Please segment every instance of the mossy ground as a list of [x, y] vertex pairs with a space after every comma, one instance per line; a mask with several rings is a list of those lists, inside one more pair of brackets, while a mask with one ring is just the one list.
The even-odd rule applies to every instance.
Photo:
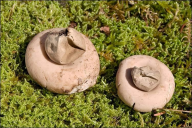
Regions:
[[[192, 114], [179, 111], [167, 110], [158, 110], [148, 113], [143, 113], [134, 111], [123, 103], [118, 97], [115, 85], [115, 76], [120, 62], [124, 59], [132, 55], [142, 54], [152, 56], [158, 59], [167, 65], [174, 75], [176, 86], [175, 92], [171, 100], [164, 108], [169, 109], [191, 111], [192, 101], [191, 94], [192, 88], [191, 83], [192, 79], [191, 72], [191, 59], [192, 55], [191, 36], [191, 26], [190, 22], [191, 16], [191, 9], [188, 1], [167, 2], [165, 1], [152, 1], [138, 2], [132, 5], [125, 1], [113, 2], [102, 1], [93, 2], [87, 1], [83, 2], [79, 1], [69, 1], [61, 4], [56, 1], [33, 1], [27, 2], [11, 1], [5, 2], [1, 1], [1, 111], [0, 116], [1, 122], [1, 126], [6, 127], [65, 127], [69, 126], [82, 127], [113, 127], [117, 126], [136, 127], [173, 127], [188, 126], [192, 125], [191, 120]], [[52, 28], [69, 26], [71, 21], [77, 23], [76, 29], [89, 37], [95, 46], [100, 57], [101, 67], [100, 75], [95, 86], [83, 92], [69, 95], [60, 95], [52, 93], [41, 87], [36, 83], [31, 78], [27, 72], [24, 60], [26, 47], [32, 38], [38, 33], [44, 30]], [[99, 30], [104, 26], [110, 27], [110, 34], [105, 34]], [[153, 115], [159, 112], [165, 113], [157, 117]]]

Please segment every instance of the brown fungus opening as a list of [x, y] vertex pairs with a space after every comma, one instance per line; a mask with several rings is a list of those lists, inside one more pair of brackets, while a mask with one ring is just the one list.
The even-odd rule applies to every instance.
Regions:
[[160, 82], [161, 77], [160, 72], [149, 66], [145, 66], [138, 68], [139, 67], [135, 67], [131, 70], [131, 74], [133, 82], [138, 89], [139, 87], [139, 89], [147, 92], [152, 90], [158, 86]]
[[47, 54], [51, 60], [58, 64], [67, 64], [71, 63], [81, 56], [86, 50], [85, 40], [84, 39], [80, 33], [74, 29], [70, 28], [66, 28], [59, 31], [57, 30], [49, 32], [47, 37], [45, 41], [45, 50]]

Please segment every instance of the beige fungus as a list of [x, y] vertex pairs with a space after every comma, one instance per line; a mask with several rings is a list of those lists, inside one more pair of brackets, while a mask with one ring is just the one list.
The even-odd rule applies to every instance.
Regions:
[[99, 73], [100, 67], [99, 57], [95, 48], [91, 41], [85, 36], [79, 32], [72, 28], [54, 28], [52, 29], [46, 30], [38, 34], [32, 39], [28, 45], [26, 50], [25, 61], [27, 69], [29, 74], [38, 84], [42, 86], [53, 92], [61, 94], [69, 94], [83, 91], [96, 84], [96, 81]]
[[120, 63], [118, 71], [116, 77], [116, 85], [119, 98], [126, 104], [131, 107], [133, 107], [134, 110], [142, 112], [149, 112], [153, 110], [151, 109], [163, 108], [170, 100], [174, 92], [175, 86], [174, 78], [171, 72], [167, 66], [158, 60], [150, 56], [144, 55], [136, 55], [129, 57], [124, 60]]

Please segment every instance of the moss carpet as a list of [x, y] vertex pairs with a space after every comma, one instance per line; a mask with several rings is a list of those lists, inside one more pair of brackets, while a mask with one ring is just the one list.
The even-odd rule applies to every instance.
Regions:
[[[191, 9], [189, 1], [141, 1], [133, 3], [126, 1], [97, 1], [93, 2], [87, 1], [68, 1], [64, 2], [50, 1], [32, 1], [28, 2], [14, 1], [1, 1], [1, 110], [0, 115], [1, 123], [1, 127], [119, 127], [184, 127], [191, 126], [192, 111], [192, 99], [191, 95], [192, 87], [191, 83], [192, 79], [191, 70], [192, 72], [191, 61], [192, 56], [191, 35]], [[66, 27], [74, 24], [75, 28], [90, 38], [92, 42], [95, 46], [100, 58], [101, 65], [101, 69], [99, 77], [95, 86], [83, 92], [69, 95], [63, 95], [55, 94], [39, 86], [29, 75], [26, 69], [24, 57], [26, 48], [31, 39], [40, 32], [47, 29], [59, 27]], [[149, 113], [142, 113], [133, 110], [122, 102], [118, 97], [115, 85], [115, 76], [120, 62], [124, 59], [132, 55], [139, 55], [137, 54], [151, 55], [167, 65], [174, 75], [176, 85], [175, 92], [170, 102], [161, 110], [155, 110]], [[110, 31], [106, 32], [99, 31], [101, 27], [109, 27]]]

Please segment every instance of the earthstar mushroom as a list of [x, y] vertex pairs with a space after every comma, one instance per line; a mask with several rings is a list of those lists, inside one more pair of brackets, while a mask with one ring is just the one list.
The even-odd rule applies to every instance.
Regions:
[[172, 96], [174, 92], [175, 86], [174, 78], [171, 72], [167, 66], [158, 60], [150, 56], [144, 55], [134, 55], [123, 60], [120, 64], [116, 77], [116, 85], [119, 98], [126, 104], [131, 107], [135, 106], [134, 107], [133, 109], [141, 112], [148, 112], [152, 111], [152, 109], [162, 108], [168, 103]]
[[55, 28], [46, 30], [36, 35], [30, 42], [27, 47], [25, 57], [25, 61], [27, 69], [29, 74], [37, 83], [51, 91], [56, 93], [65, 94], [69, 94], [83, 91], [94, 85], [95, 85], [100, 68], [100, 64], [98, 55], [96, 50], [94, 46], [90, 40], [85, 36], [76, 30], [72, 28]]

